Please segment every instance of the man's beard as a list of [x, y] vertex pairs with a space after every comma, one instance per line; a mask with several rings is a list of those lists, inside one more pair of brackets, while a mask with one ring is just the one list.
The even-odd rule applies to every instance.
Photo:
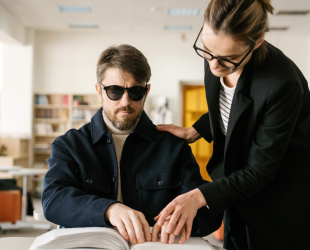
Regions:
[[[129, 107], [131, 106], [127, 106], [125, 107], [121, 107], [116, 109], [113, 113], [113, 114], [109, 111], [107, 110], [103, 107], [104, 112], [106, 116], [111, 122], [113, 126], [119, 130], [123, 131], [126, 130], [130, 130], [137, 122], [141, 116], [141, 115], [143, 111], [143, 105], [142, 108], [138, 112], [133, 108]], [[125, 111], [133, 113], [129, 115], [122, 116], [122, 118], [118, 118], [116, 114], [120, 111]]]

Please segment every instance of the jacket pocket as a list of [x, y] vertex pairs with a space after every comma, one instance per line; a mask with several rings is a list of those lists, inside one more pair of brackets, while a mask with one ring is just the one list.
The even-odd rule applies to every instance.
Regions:
[[158, 190], [173, 189], [178, 187], [182, 185], [182, 181], [179, 178], [176, 171], [170, 170], [166, 170], [168, 171], [155, 172], [145, 173], [137, 175], [137, 189], [142, 190]]
[[76, 171], [79, 177], [79, 178], [84, 190], [88, 193], [95, 189], [101, 192], [110, 194], [112, 190], [112, 177], [108, 176], [107, 174], [97, 173], [98, 172], [85, 171], [85, 169], [81, 168]]

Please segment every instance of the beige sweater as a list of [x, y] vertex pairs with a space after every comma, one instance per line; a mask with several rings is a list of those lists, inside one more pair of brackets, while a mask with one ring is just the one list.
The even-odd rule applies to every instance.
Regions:
[[121, 189], [121, 182], [120, 165], [122, 152], [124, 144], [129, 134], [133, 132], [138, 122], [130, 130], [126, 130], [122, 131], [114, 127], [110, 120], [105, 115], [104, 111], [102, 111], [103, 118], [107, 128], [108, 132], [111, 133], [113, 139], [115, 152], [116, 154], [117, 161], [118, 167], [118, 184], [117, 201], [123, 202], [123, 199]]

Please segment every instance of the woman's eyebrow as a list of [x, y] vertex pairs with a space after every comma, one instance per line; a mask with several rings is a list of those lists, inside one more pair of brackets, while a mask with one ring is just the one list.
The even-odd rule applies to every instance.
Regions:
[[[236, 54], [234, 55], [220, 56], [217, 57], [238, 57], [242, 55], [243, 54]], [[205, 49], [210, 52], [212, 52], [205, 46], [206, 45], [202, 42], [204, 49]]]

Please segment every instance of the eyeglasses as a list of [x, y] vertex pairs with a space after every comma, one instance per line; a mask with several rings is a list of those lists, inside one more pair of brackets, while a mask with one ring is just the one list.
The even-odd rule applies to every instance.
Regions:
[[130, 88], [124, 88], [120, 86], [116, 85], [106, 86], [108, 87], [103, 86], [101, 83], [97, 83], [106, 91], [106, 93], [109, 99], [114, 101], [119, 100], [121, 99], [123, 95], [125, 90], [129, 91], [128, 92], [129, 98], [134, 101], [140, 101], [145, 95], [148, 90], [148, 87], [134, 86]]
[[203, 50], [196, 46], [196, 44], [201, 33], [203, 29], [203, 27], [202, 27], [194, 44], [193, 47], [198, 55], [208, 61], [210, 61], [214, 59], [217, 59], [220, 65], [228, 69], [232, 70], [236, 70], [238, 66], [242, 65], [241, 64], [246, 58], [253, 50], [257, 44], [256, 41], [247, 53], [239, 63], [230, 62], [232, 61], [220, 57], [216, 57], [204, 50]]

